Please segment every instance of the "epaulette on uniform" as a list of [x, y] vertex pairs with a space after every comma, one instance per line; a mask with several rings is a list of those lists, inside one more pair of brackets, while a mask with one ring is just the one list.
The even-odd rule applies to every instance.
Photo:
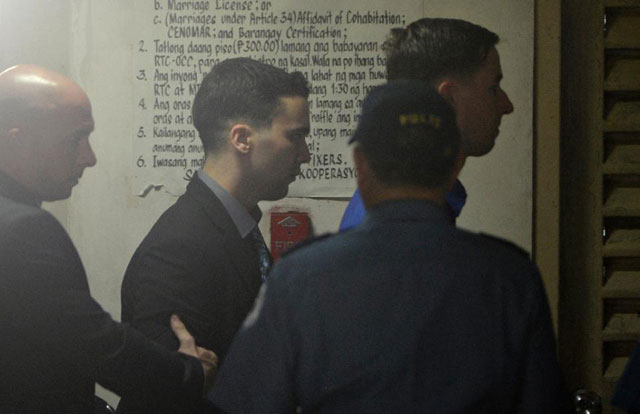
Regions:
[[496, 241], [502, 244], [511, 248], [520, 254], [528, 259], [530, 259], [530, 253], [525, 250], [519, 246], [512, 242], [508, 240], [491, 235], [484, 233], [480, 233], [480, 236], [484, 237], [491, 240]]
[[333, 233], [326, 233], [321, 235], [313, 237], [308, 238], [296, 244], [281, 254], [281, 257], [285, 257], [293, 252], [310, 245], [320, 240], [323, 240], [335, 234]]

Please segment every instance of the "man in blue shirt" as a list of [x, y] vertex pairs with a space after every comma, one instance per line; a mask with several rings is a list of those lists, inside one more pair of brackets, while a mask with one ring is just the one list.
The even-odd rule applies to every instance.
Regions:
[[[412, 23], [405, 28], [393, 29], [384, 46], [387, 59], [387, 76], [389, 80], [400, 79], [417, 79], [429, 83], [441, 94], [454, 109], [461, 134], [461, 148], [464, 156], [483, 156], [493, 148], [502, 116], [513, 112], [513, 106], [507, 95], [500, 87], [502, 72], [498, 53], [495, 46], [500, 39], [496, 34], [482, 27], [462, 20], [437, 18], [423, 18]], [[358, 225], [364, 217], [365, 213], [360, 195], [357, 189], [345, 212], [340, 225], [341, 231]], [[457, 181], [447, 196], [448, 208], [452, 221], [458, 216], [466, 200], [466, 192], [461, 182]]]
[[289, 253], [276, 264], [252, 311], [233, 343], [210, 396], [218, 407], [229, 413], [495, 413], [524, 414], [557, 413], [562, 398], [560, 376], [549, 310], [539, 272], [524, 252], [507, 242], [458, 229], [451, 223], [444, 199], [462, 164], [459, 134], [452, 109], [440, 95], [423, 81], [392, 81], [373, 90], [363, 103], [362, 118], [352, 139], [358, 184], [368, 213], [364, 222], [356, 229], [323, 239]]

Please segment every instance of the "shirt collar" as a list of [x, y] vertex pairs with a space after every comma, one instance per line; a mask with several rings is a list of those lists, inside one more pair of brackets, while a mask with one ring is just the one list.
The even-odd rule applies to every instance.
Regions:
[[215, 195], [219, 199], [223, 206], [230, 216], [241, 238], [245, 238], [256, 226], [262, 215], [258, 206], [249, 211], [235, 198], [202, 170], [198, 170], [197, 174], [200, 179]]
[[395, 200], [385, 201], [377, 204], [368, 209], [365, 222], [393, 221], [397, 220], [406, 221], [434, 221], [449, 224], [453, 224], [450, 216], [446, 209], [429, 200], [409, 199]]

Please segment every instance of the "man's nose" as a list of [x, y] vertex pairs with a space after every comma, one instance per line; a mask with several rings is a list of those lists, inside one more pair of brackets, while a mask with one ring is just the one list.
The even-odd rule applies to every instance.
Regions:
[[81, 166], [86, 167], [92, 167], [96, 165], [97, 159], [95, 154], [87, 138], [86, 140], [81, 141], [80, 145], [78, 157], [78, 162]]
[[514, 107], [506, 92], [502, 91], [502, 114], [509, 114], [513, 112], [514, 108]]
[[308, 145], [305, 138], [305, 140], [302, 140], [301, 144], [302, 148], [300, 149], [299, 162], [302, 164], [308, 163], [310, 160], [310, 153]]

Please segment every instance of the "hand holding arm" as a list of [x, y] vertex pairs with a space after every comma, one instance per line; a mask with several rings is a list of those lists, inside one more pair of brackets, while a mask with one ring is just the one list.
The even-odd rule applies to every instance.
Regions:
[[217, 372], [218, 358], [214, 352], [204, 348], [197, 346], [193, 337], [188, 331], [183, 323], [176, 314], [171, 316], [171, 328], [176, 337], [178, 338], [180, 345], [178, 352], [194, 357], [200, 360], [205, 376], [203, 395], [207, 393], [212, 386]]

